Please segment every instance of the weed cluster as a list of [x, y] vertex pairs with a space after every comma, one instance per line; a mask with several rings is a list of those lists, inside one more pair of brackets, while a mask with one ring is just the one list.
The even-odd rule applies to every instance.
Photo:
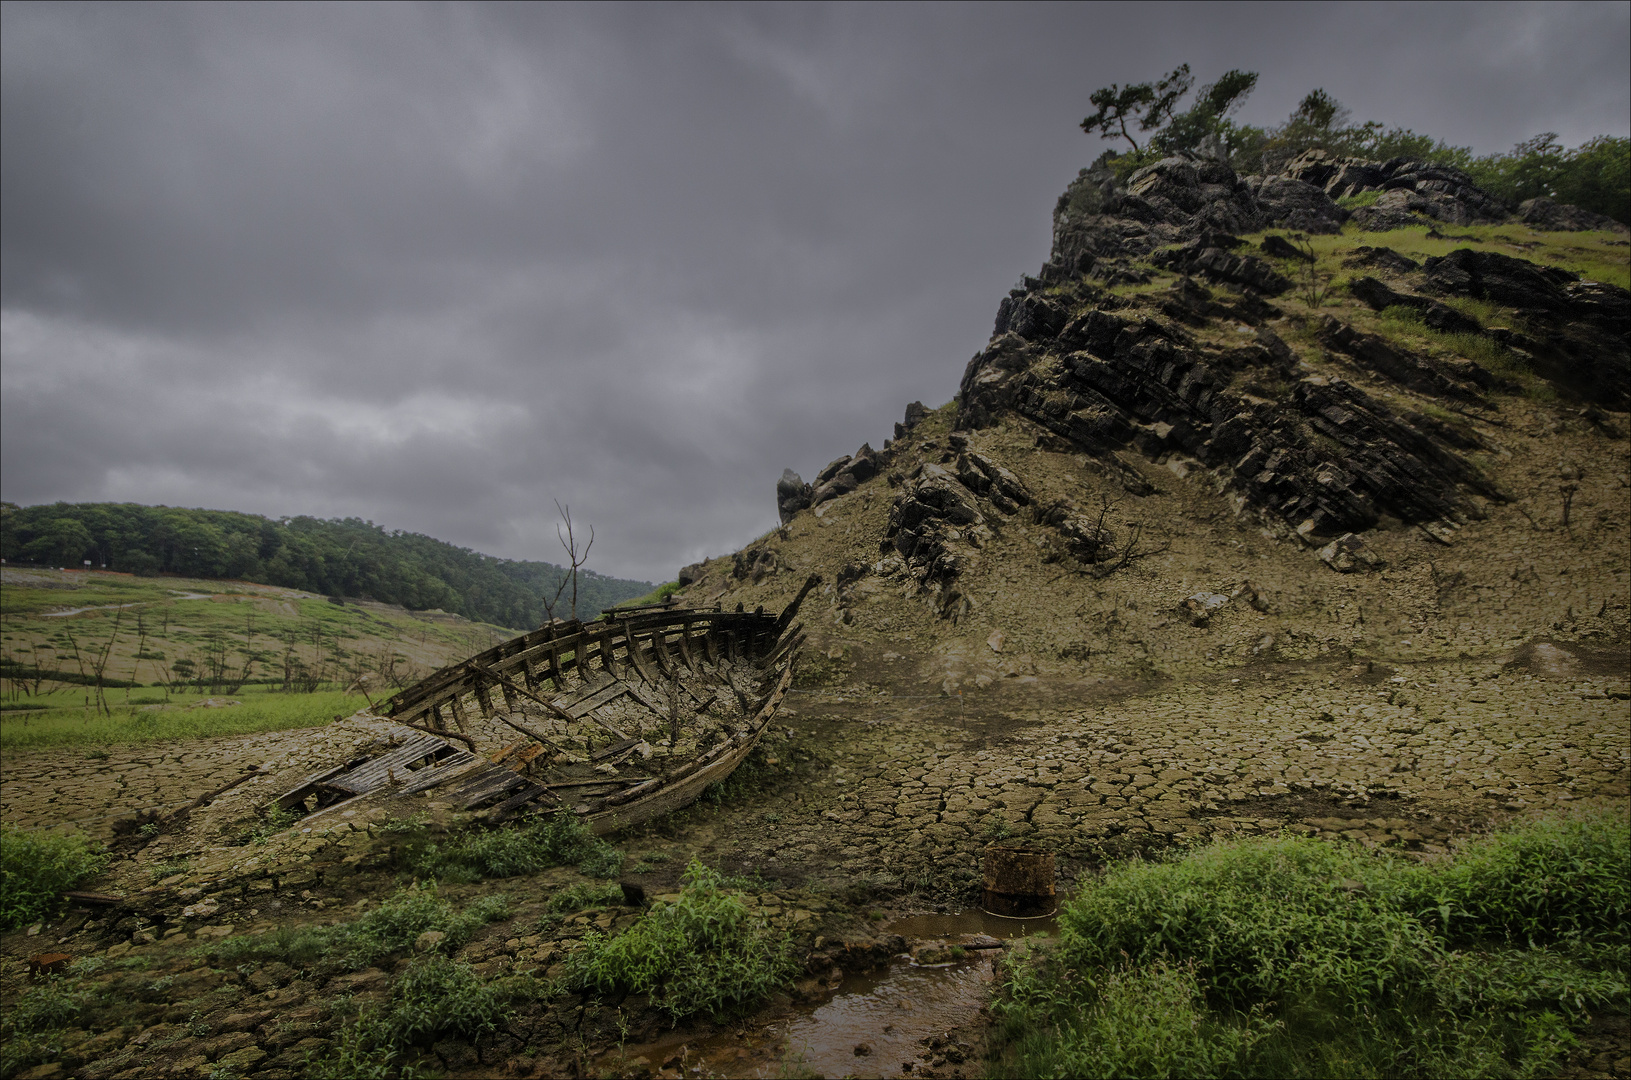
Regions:
[[653, 1005], [669, 1013], [675, 1021], [703, 1012], [717, 1019], [744, 1010], [789, 981], [798, 971], [786, 935], [774, 936], [761, 921], [753, 919], [741, 897], [725, 891], [722, 876], [693, 859], [684, 875], [681, 898], [672, 904], [660, 903], [620, 935], [610, 938], [597, 933], [588, 934], [568, 960], [567, 985], [573, 989], [600, 994], [648, 994]]
[[556, 866], [576, 864], [587, 877], [612, 878], [622, 872], [624, 854], [594, 834], [576, 816], [563, 812], [546, 819], [536, 819], [521, 826], [463, 833], [449, 840], [436, 840], [425, 826], [415, 825], [402, 830], [405, 840], [397, 855], [399, 863], [419, 876], [464, 883], [531, 874]]
[[61, 1035], [79, 1015], [85, 995], [75, 987], [77, 980], [53, 976], [15, 998], [0, 1017], [0, 1076], [11, 1077], [31, 1065], [52, 1060], [61, 1056]]
[[415, 1080], [422, 1075], [417, 1068], [399, 1063], [413, 1047], [426, 1047], [443, 1038], [457, 1035], [473, 1042], [496, 1031], [510, 1017], [514, 999], [537, 996], [541, 991], [531, 980], [509, 979], [488, 983], [468, 965], [434, 953], [413, 962], [393, 982], [388, 1002], [366, 1009], [342, 1025], [325, 1054], [308, 1056], [308, 1074], [374, 1080]]
[[1450, 862], [1425, 867], [1357, 848], [1291, 837], [1211, 846], [1166, 864], [1126, 864], [1065, 906], [1059, 945], [1019, 959], [996, 1005], [999, 1075], [1269, 1075], [1336, 1076], [1532, 1075], [1547, 1068], [1572, 1041], [1569, 1029], [1589, 1008], [1626, 999], [1631, 882], [1631, 831], [1624, 820], [1602, 818], [1532, 824], [1466, 847]]
[[60, 905], [62, 894], [102, 871], [109, 857], [96, 849], [81, 835], [42, 830], [27, 831], [0, 825], [0, 930], [9, 930], [29, 924], [53, 914]]
[[552, 896], [546, 906], [549, 913], [566, 914], [590, 908], [619, 905], [625, 901], [621, 886], [613, 884], [576, 883], [559, 891]]
[[480, 927], [508, 916], [508, 900], [502, 896], [486, 896], [459, 910], [439, 896], [434, 882], [404, 886], [379, 906], [352, 922], [302, 928], [283, 927], [263, 935], [233, 937], [207, 947], [208, 955], [229, 966], [250, 961], [281, 961], [295, 966], [327, 962], [357, 969], [409, 950], [423, 933], [434, 930], [444, 935], [436, 947], [450, 952], [465, 943]]

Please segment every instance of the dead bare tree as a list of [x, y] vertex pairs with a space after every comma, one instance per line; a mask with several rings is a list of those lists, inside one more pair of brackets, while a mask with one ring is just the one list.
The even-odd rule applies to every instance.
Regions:
[[553, 598], [544, 601], [545, 610], [551, 621], [556, 620], [555, 610], [568, 584], [572, 588], [570, 615], [572, 619], [577, 619], [578, 593], [578, 571], [586, 562], [594, 540], [594, 531], [591, 525], [589, 539], [581, 553], [578, 551], [573, 522], [571, 518], [569, 505], [564, 506], [556, 499], [555, 505], [564, 523], [557, 525], [557, 535], [569, 558], [570, 568], [567, 574], [563, 576]]

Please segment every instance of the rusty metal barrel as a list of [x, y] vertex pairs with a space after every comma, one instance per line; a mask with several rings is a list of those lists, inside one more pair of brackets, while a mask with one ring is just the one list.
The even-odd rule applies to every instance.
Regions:
[[1057, 906], [1055, 883], [1055, 859], [1053, 853], [1030, 848], [1001, 846], [993, 844], [985, 848], [982, 906], [988, 913], [1010, 918], [1034, 918], [1053, 914]]

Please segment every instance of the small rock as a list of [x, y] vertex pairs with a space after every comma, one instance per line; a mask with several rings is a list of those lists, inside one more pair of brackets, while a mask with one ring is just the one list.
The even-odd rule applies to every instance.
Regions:
[[1339, 574], [1380, 569], [1386, 565], [1385, 561], [1373, 551], [1356, 534], [1348, 533], [1327, 545], [1318, 552], [1319, 558]]
[[443, 931], [427, 930], [416, 938], [414, 947], [417, 952], [429, 952], [438, 948], [447, 935]]
[[182, 911], [183, 918], [207, 918], [214, 915], [219, 908], [219, 903], [215, 898], [211, 897], [186, 907]]

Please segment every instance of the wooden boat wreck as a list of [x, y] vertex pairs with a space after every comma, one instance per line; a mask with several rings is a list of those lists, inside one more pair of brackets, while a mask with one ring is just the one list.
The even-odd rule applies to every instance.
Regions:
[[791, 682], [804, 634], [793, 621], [801, 603], [821, 578], [812, 574], [794, 601], [779, 614], [658, 605], [609, 611], [590, 623], [559, 620], [442, 669], [383, 703], [379, 712], [403, 726], [402, 735], [297, 784], [270, 804], [316, 818], [366, 795], [412, 797], [426, 793], [492, 821], [530, 814], [572, 812], [598, 834], [633, 825], [690, 804], [709, 785], [727, 778], [747, 757], [775, 716]]

